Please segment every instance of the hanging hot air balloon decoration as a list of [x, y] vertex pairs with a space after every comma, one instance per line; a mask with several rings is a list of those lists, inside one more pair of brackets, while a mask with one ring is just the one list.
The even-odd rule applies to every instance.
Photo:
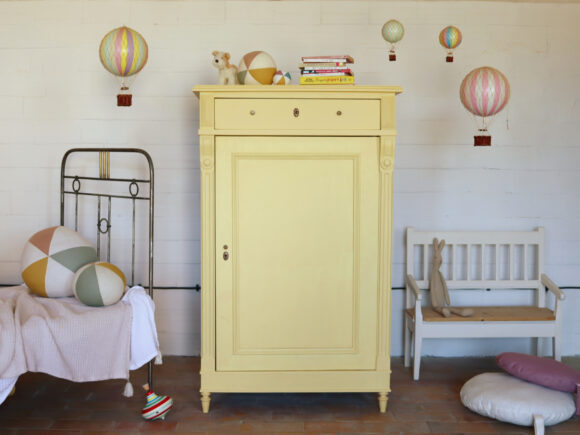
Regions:
[[121, 78], [121, 93], [117, 95], [117, 106], [131, 106], [132, 100], [132, 95], [127, 92], [132, 81], [135, 75], [141, 71], [147, 62], [148, 58], [148, 47], [146, 42], [142, 35], [136, 31], [123, 25], [107, 33], [102, 40], [100, 45], [99, 52], [101, 63], [109, 72]]
[[491, 136], [487, 134], [488, 129], [489, 118], [494, 116], [506, 106], [510, 97], [510, 86], [506, 77], [497, 69], [491, 67], [483, 66], [475, 69], [468, 73], [463, 80], [460, 86], [460, 99], [464, 107], [475, 116], [482, 119], [478, 124], [478, 135], [474, 136], [474, 146], [491, 146]]
[[385, 40], [391, 44], [391, 47], [389, 51], [389, 61], [396, 61], [395, 44], [403, 38], [404, 34], [404, 29], [403, 25], [398, 21], [393, 19], [388, 21], [383, 25], [382, 30], [382, 35]]
[[442, 46], [447, 50], [446, 62], [453, 62], [453, 50], [461, 44], [462, 40], [462, 34], [460, 30], [456, 27], [451, 25], [446, 27], [440, 32], [439, 37], [439, 41]]

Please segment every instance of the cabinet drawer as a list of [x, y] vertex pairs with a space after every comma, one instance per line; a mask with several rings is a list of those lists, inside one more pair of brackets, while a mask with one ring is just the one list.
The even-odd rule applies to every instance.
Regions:
[[248, 130], [366, 130], [380, 129], [380, 100], [329, 99], [215, 99], [215, 128], [227, 130], [243, 129]]

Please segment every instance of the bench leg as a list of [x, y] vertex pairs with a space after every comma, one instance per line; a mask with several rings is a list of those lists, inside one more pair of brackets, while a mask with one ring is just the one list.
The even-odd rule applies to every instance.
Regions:
[[537, 435], [544, 435], [545, 433], [544, 428], [545, 430], [544, 424], [544, 420], [543, 416], [536, 414], [533, 415], [534, 434]]
[[414, 361], [413, 368], [413, 379], [417, 381], [419, 378], [420, 371], [421, 353], [422, 338], [419, 331], [417, 329], [417, 324], [415, 324], [414, 339], [414, 350], [413, 363]]
[[554, 359], [558, 361], [561, 361], [561, 337], [557, 336], [553, 337], [553, 345]]
[[404, 366], [409, 368], [410, 364], [411, 343], [412, 333], [410, 329], [410, 323], [411, 321], [408, 316], [405, 315], [404, 326]]
[[536, 337], [532, 338], [532, 347], [534, 351], [536, 356], [541, 357], [542, 355], [541, 349], [542, 341], [539, 337]]

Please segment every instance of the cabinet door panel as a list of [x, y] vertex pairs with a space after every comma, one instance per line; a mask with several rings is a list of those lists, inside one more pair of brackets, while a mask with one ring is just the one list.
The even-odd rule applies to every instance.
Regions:
[[337, 138], [217, 137], [216, 142], [216, 349], [218, 370], [291, 370], [374, 369], [376, 360], [378, 221], [378, 140], [374, 138]]

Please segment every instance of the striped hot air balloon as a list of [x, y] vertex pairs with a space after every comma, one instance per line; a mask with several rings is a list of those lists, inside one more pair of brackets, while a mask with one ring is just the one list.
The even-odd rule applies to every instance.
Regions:
[[[99, 54], [102, 65], [111, 73], [121, 78], [121, 91], [127, 91], [129, 88], [127, 77], [133, 76], [141, 71], [147, 62], [148, 56], [148, 47], [146, 42], [142, 35], [136, 31], [126, 26], [122, 26], [107, 33], [102, 40], [99, 49]], [[131, 94], [122, 94], [118, 96], [118, 105], [131, 105]]]
[[382, 35], [385, 40], [391, 44], [391, 48], [389, 51], [389, 61], [396, 61], [395, 44], [403, 38], [404, 34], [404, 28], [402, 24], [397, 20], [393, 19], [388, 21], [383, 25], [382, 30]]
[[451, 25], [446, 27], [440, 32], [439, 37], [439, 41], [442, 46], [447, 49], [447, 53], [446, 62], [453, 62], [453, 50], [461, 44], [462, 40], [462, 34], [460, 30], [456, 27]]
[[[468, 73], [463, 80], [460, 87], [460, 99], [464, 107], [474, 115], [481, 118], [481, 122], [478, 126], [481, 133], [487, 132], [487, 118], [492, 117], [503, 109], [508, 103], [510, 96], [510, 87], [507, 78], [497, 69], [491, 67], [483, 66], [475, 69]], [[475, 145], [491, 145], [491, 137], [486, 135], [475, 136], [476, 140]], [[485, 143], [477, 143], [480, 136], [479, 140]]]

